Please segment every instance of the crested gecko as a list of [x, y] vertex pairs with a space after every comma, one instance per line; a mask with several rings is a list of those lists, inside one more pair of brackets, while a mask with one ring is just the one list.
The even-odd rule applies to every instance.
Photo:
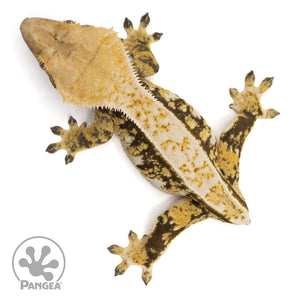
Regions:
[[255, 86], [255, 74], [251, 71], [246, 75], [244, 91], [240, 92], [232, 87], [229, 92], [234, 101], [230, 106], [236, 113], [236, 118], [217, 140], [206, 122], [194, 108], [177, 95], [152, 83], [146, 78], [158, 72], [159, 65], [150, 48], [151, 43], [158, 41], [163, 34], [156, 32], [148, 35], [146, 29], [150, 21], [148, 13], [141, 18], [138, 29], [134, 29], [132, 22], [126, 18], [123, 24], [128, 38], [120, 39], [114, 30], [86, 25], [81, 25], [69, 20], [63, 22], [39, 18], [26, 18], [21, 25], [21, 32], [25, 41], [32, 52], [48, 75], [52, 84], [60, 93], [66, 102], [79, 106], [95, 110], [94, 122], [88, 127], [86, 121], [79, 126], [73, 116], [68, 120], [69, 130], [56, 125], [51, 128], [52, 132], [61, 137], [61, 141], [49, 145], [46, 151], [53, 153], [61, 149], [66, 149], [65, 164], [71, 163], [78, 152], [108, 142], [114, 133], [120, 138], [123, 147], [133, 164], [154, 186], [162, 190], [182, 197], [157, 218], [151, 233], [144, 235], [141, 239], [131, 230], [129, 234], [129, 244], [126, 248], [114, 244], [107, 249], [112, 253], [119, 255], [123, 261], [115, 268], [115, 275], [122, 275], [132, 263], [142, 267], [142, 279], [146, 285], [151, 280], [153, 266], [176, 236], [191, 225], [209, 218], [213, 218], [235, 224], [249, 224], [248, 208], [239, 187], [239, 161], [243, 145], [257, 118], [271, 119], [279, 114], [275, 109], [262, 109], [259, 98], [272, 86], [273, 78], [269, 77], [263, 80], [259, 86]]

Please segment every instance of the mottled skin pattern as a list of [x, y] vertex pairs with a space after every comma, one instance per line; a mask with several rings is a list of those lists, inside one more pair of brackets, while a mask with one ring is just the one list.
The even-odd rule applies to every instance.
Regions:
[[[135, 264], [142, 267], [142, 278], [146, 285], [151, 280], [153, 263], [162, 255], [172, 240], [180, 233], [191, 225], [211, 217], [224, 221], [228, 221], [224, 216], [209, 208], [185, 183], [179, 174], [164, 157], [157, 148], [138, 126], [122, 112], [109, 109], [96, 108], [94, 122], [88, 128], [86, 122], [79, 126], [72, 116], [69, 121], [69, 131], [57, 126], [51, 128], [53, 133], [62, 137], [60, 142], [49, 145], [46, 151], [52, 153], [64, 148], [67, 152], [65, 163], [71, 163], [78, 152], [107, 142], [115, 132], [118, 136], [128, 156], [140, 172], [155, 186], [170, 193], [183, 196], [177, 201], [170, 208], [157, 218], [151, 233], [139, 239], [135, 233], [130, 230], [129, 237], [129, 245], [124, 248], [114, 244], [108, 248], [111, 253], [120, 255], [122, 262], [116, 267], [115, 275], [122, 275], [130, 265]], [[243, 199], [238, 186], [239, 176], [239, 161], [242, 147], [257, 118], [273, 118], [279, 113], [272, 109], [266, 110], [262, 109], [260, 102], [260, 97], [267, 89], [271, 87], [273, 78], [266, 78], [258, 87], [254, 86], [254, 73], [250, 72], [245, 79], [245, 89], [241, 93], [234, 89], [230, 89], [230, 94], [234, 101], [230, 106], [237, 114], [236, 118], [226, 131], [222, 132], [219, 143], [212, 133], [211, 129], [200, 115], [187, 103], [177, 95], [154, 84], [145, 78], [158, 72], [159, 66], [150, 49], [150, 44], [159, 40], [162, 34], [158, 32], [148, 36], [146, 29], [150, 21], [148, 13], [141, 18], [138, 30], [134, 29], [131, 21], [126, 18], [124, 22], [124, 27], [127, 33], [127, 38], [121, 40], [144, 87], [166, 108], [174, 114], [197, 141], [226, 183]], [[222, 186], [214, 185], [205, 196], [218, 205], [222, 200]], [[238, 211], [236, 207], [230, 205], [224, 200], [227, 205], [226, 216], [234, 215]], [[201, 177], [209, 176], [199, 167], [195, 172]], [[51, 81], [55, 87], [55, 81], [41, 60], [41, 66], [47, 71]], [[184, 173], [190, 171], [183, 164], [180, 169]], [[159, 128], [153, 135], [159, 135]], [[24, 36], [24, 28], [20, 27]], [[205, 163], [201, 168], [206, 169]], [[136, 119], [140, 117], [137, 112]], [[181, 145], [182, 148], [189, 145]], [[71, 21], [66, 21], [71, 25]]]
[[55, 126], [51, 128], [52, 132], [57, 135], [61, 136], [62, 140], [61, 142], [51, 144], [47, 147], [46, 151], [50, 153], [54, 153], [61, 149], [66, 149], [68, 152], [65, 158], [66, 165], [67, 164], [73, 161], [76, 154], [80, 151], [100, 145], [108, 141], [111, 137], [113, 133], [113, 122], [108, 112], [101, 110], [95, 110], [95, 115], [93, 124], [88, 127], [86, 121], [79, 126], [78, 127], [77, 121], [72, 117], [70, 117], [68, 123], [70, 128], [67, 131], [59, 126]]

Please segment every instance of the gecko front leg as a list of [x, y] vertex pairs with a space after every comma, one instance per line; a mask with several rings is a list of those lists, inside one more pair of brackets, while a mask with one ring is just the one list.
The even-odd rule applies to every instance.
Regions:
[[134, 67], [140, 77], [145, 77], [153, 75], [159, 71], [159, 65], [152, 52], [150, 48], [151, 44], [161, 39], [162, 33], [156, 32], [150, 35], [147, 33], [146, 29], [150, 22], [150, 18], [148, 13], [141, 17], [139, 28], [135, 30], [132, 23], [129, 19], [125, 18], [124, 24], [124, 28], [127, 34], [127, 38], [122, 40], [123, 44], [131, 58]]
[[54, 153], [62, 148], [68, 152], [65, 158], [65, 163], [67, 164], [73, 161], [76, 154], [80, 151], [94, 147], [102, 144], [108, 141], [112, 137], [113, 133], [113, 122], [108, 112], [104, 109], [95, 109], [95, 115], [93, 123], [88, 127], [86, 122], [82, 123], [79, 127], [74, 117], [70, 117], [68, 122], [69, 126], [69, 130], [65, 130], [59, 126], [55, 126], [51, 128], [52, 132], [57, 135], [61, 136], [61, 142], [51, 144], [47, 147], [46, 151], [50, 153]]

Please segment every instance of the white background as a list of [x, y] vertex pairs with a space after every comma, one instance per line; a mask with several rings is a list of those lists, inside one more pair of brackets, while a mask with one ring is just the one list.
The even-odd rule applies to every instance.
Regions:
[[[299, 299], [300, 248], [299, 243], [299, 115], [300, 23], [298, 1], [255, 0], [249, 1], [175, 1], [86, 0], [82, 1], [22, 1], [10, 0], [1, 9], [1, 102], [0, 115], [1, 145], [0, 228], [1, 236], [0, 259], [0, 299], [7, 299], [183, 299]], [[154, 82], [178, 94], [194, 106], [213, 128], [218, 136], [234, 116], [228, 107], [230, 100], [228, 87], [243, 88], [244, 75], [253, 69], [259, 82], [267, 76], [275, 76], [273, 87], [263, 96], [262, 103], [265, 108], [273, 107], [282, 114], [273, 120], [259, 120], [247, 140], [242, 154], [240, 187], [248, 204], [252, 223], [248, 226], [236, 226], [209, 220], [195, 225], [178, 237], [171, 245], [165, 255], [154, 265], [152, 280], [146, 288], [140, 278], [141, 269], [133, 266], [122, 276], [114, 277], [114, 269], [121, 259], [109, 253], [106, 248], [112, 244], [127, 245], [127, 234], [131, 228], [140, 236], [151, 230], [155, 217], [170, 206], [174, 198], [155, 189], [133, 167], [124, 153], [116, 136], [103, 146], [78, 154], [72, 164], [64, 166], [64, 150], [52, 155], [45, 152], [46, 145], [60, 139], [50, 132], [49, 127], [56, 125], [67, 127], [67, 120], [71, 114], [80, 122], [92, 120], [92, 113], [63, 103], [59, 94], [53, 87], [21, 38], [18, 26], [25, 17], [42, 17], [60, 20], [71, 19], [81, 23], [114, 28], [122, 38], [126, 36], [122, 26], [126, 15], [137, 27], [140, 17], [148, 11], [151, 16], [149, 32], [164, 32], [163, 38], [151, 48], [160, 64], [160, 72], [153, 78]], [[55, 240], [64, 250], [67, 263], [61, 291], [21, 291], [12, 270], [11, 259], [15, 249], [25, 238], [41, 234]]]

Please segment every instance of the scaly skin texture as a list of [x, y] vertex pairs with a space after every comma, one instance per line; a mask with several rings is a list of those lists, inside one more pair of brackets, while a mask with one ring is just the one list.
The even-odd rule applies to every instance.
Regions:
[[139, 28], [135, 31], [131, 21], [126, 18], [123, 25], [127, 33], [127, 39], [119, 39], [112, 30], [87, 26], [81, 26], [71, 21], [61, 22], [44, 19], [25, 19], [21, 26], [22, 35], [43, 69], [47, 72], [53, 85], [59, 90], [65, 100], [76, 105], [95, 108], [94, 122], [88, 128], [85, 122], [79, 126], [73, 117], [69, 119], [69, 131], [57, 126], [51, 128], [53, 133], [60, 136], [62, 140], [48, 146], [47, 151], [53, 153], [61, 149], [67, 150], [65, 162], [71, 163], [78, 152], [107, 142], [113, 133], [117, 134], [128, 156], [136, 167], [153, 185], [162, 190], [182, 197], [158, 218], [151, 233], [139, 239], [133, 231], [129, 232], [129, 245], [124, 248], [114, 244], [108, 248], [111, 253], [120, 255], [123, 261], [116, 267], [115, 275], [122, 275], [131, 264], [142, 266], [142, 278], [146, 285], [151, 280], [153, 264], [164, 252], [172, 240], [180, 233], [191, 225], [211, 217], [227, 222], [238, 224], [249, 224], [248, 210], [238, 185], [239, 175], [239, 161], [242, 147], [257, 118], [274, 118], [278, 113], [274, 109], [263, 110], [260, 103], [261, 96], [272, 84], [273, 78], [266, 78], [258, 87], [254, 86], [254, 72], [247, 74], [245, 81], [245, 89], [241, 93], [234, 89], [230, 89], [230, 94], [234, 101], [230, 106], [237, 114], [236, 118], [228, 129], [223, 132], [218, 143], [204, 119], [187, 103], [177, 95], [150, 82], [145, 78], [158, 72], [159, 66], [150, 48], [151, 43], [158, 41], [162, 34], [157, 32], [149, 36], [146, 29], [150, 21], [149, 15], [145, 14], [141, 19]]

